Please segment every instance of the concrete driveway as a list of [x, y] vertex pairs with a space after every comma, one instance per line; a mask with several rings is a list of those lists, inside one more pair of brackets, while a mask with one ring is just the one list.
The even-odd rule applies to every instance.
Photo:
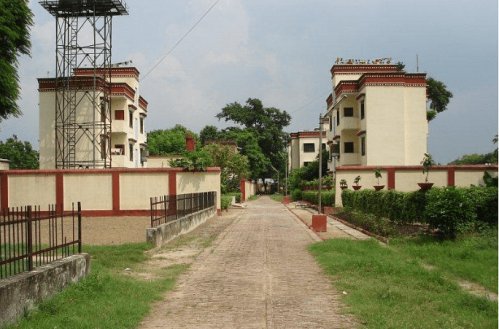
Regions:
[[164, 300], [155, 304], [149, 315], [141, 324], [140, 328], [316, 328], [352, 328], [357, 326], [356, 320], [341, 313], [343, 307], [339, 301], [340, 295], [333, 289], [329, 278], [325, 276], [320, 268], [306, 249], [309, 244], [317, 241], [317, 237], [308, 230], [285, 206], [266, 197], [262, 197], [257, 200], [248, 203], [248, 208], [241, 210], [237, 219], [219, 235], [214, 244], [199, 255], [190, 268], [181, 278], [174, 290], [166, 295]]

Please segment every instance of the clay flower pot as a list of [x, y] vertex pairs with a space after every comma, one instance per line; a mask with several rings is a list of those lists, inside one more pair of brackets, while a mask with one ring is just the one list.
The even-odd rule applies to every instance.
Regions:
[[431, 189], [431, 188], [434, 184], [435, 183], [430, 183], [426, 182], [424, 183], [417, 183], [422, 191], [425, 191]]
[[352, 186], [354, 190], [358, 190], [363, 186], [358, 185], [354, 185]]
[[373, 186], [375, 190], [375, 191], [379, 191], [383, 189], [385, 186], [386, 185], [377, 185]]

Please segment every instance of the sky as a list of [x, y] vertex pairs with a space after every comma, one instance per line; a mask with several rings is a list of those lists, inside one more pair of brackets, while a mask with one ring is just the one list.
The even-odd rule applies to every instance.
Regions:
[[[125, 0], [130, 15], [113, 18], [113, 62], [132, 61], [141, 73], [140, 93], [149, 103], [146, 130], [167, 129], [179, 123], [198, 133], [206, 124], [225, 128], [228, 124], [214, 117], [224, 106], [233, 102], [243, 103], [249, 98], [260, 98], [265, 106], [287, 111], [293, 117], [287, 132], [318, 128], [319, 115], [326, 112], [326, 97], [332, 92], [330, 69], [337, 57], [364, 59], [386, 57], [405, 63], [407, 72], [416, 72], [416, 56], [419, 60], [419, 70], [445, 83], [454, 96], [445, 112], [429, 123], [429, 151], [437, 162], [444, 164], [465, 154], [491, 152], [494, 147], [492, 140], [498, 129], [498, 0], [362, 0], [348, 1], [326, 0], [221, 0], [183, 41], [161, 63], [157, 64], [217, 0]], [[22, 91], [19, 103], [23, 116], [0, 122], [0, 139], [4, 140], [14, 134], [38, 147], [38, 91], [37, 78], [55, 76], [55, 19], [39, 5], [38, 1], [30, 0], [30, 7], [34, 14], [34, 25], [31, 30], [32, 55], [20, 57], [19, 72]]]

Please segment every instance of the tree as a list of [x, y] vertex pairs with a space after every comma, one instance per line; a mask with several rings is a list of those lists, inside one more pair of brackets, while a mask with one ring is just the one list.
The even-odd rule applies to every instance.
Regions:
[[429, 76], [426, 81], [427, 83], [427, 96], [430, 103], [430, 109], [427, 113], [428, 122], [435, 118], [437, 114], [446, 110], [449, 102], [453, 95], [450, 91], [448, 91], [446, 86], [443, 82], [436, 80]]
[[247, 157], [238, 153], [236, 148], [231, 145], [226, 145], [214, 143], [203, 147], [204, 151], [211, 155], [213, 165], [221, 168], [221, 179], [222, 193], [234, 191], [238, 191], [240, 180], [248, 175], [249, 171], [249, 162]]
[[33, 149], [31, 144], [25, 140], [25, 142], [18, 140], [17, 136], [13, 134], [13, 138], [9, 138], [4, 142], [0, 141], [0, 158], [10, 160], [10, 169], [39, 169], [39, 155], [37, 151]]
[[[260, 178], [271, 177], [276, 175], [272, 168], [284, 168], [286, 155], [285, 149], [286, 145], [287, 133], [283, 132], [283, 128], [289, 125], [291, 118], [286, 111], [282, 111], [276, 108], [266, 108], [259, 99], [255, 99], [249, 98], [244, 106], [236, 102], [227, 105], [215, 116], [220, 120], [231, 121], [243, 127], [245, 131], [252, 133], [255, 137], [264, 156], [268, 159], [269, 163], [265, 165], [265, 168], [261, 168]], [[248, 155], [243, 151], [242, 153]]]
[[31, 46], [29, 37], [30, 27], [33, 23], [32, 19], [33, 15], [28, 5], [29, 0], [0, 0], [0, 119], [6, 119], [11, 115], [15, 117], [19, 116], [21, 112], [16, 102], [19, 97], [20, 92], [19, 79], [17, 71], [18, 65], [18, 55], [21, 54], [29, 55]]
[[206, 145], [208, 141], [218, 141], [219, 137], [219, 133], [217, 127], [210, 125], [206, 125], [200, 132], [200, 139], [202, 146]]
[[184, 154], [186, 146], [185, 139], [186, 134], [190, 134], [196, 138], [197, 138], [196, 134], [181, 125], [177, 124], [177, 125], [170, 129], [162, 130], [155, 130], [148, 133], [148, 146], [150, 155], [168, 155], [177, 154], [175, 155]]

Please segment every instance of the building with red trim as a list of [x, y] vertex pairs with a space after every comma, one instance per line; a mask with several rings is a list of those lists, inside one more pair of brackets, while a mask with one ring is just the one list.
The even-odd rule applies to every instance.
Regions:
[[[316, 161], [319, 153], [320, 133], [319, 129], [312, 131], [305, 131], [295, 132], [290, 134], [290, 141], [288, 145], [288, 169], [291, 170], [306, 166], [311, 162]], [[329, 131], [329, 119], [323, 118], [322, 144], [324, 150], [326, 147], [326, 135], [325, 131]]]
[[330, 167], [350, 165], [375, 166], [394, 165], [398, 166], [419, 165], [422, 158], [427, 151], [428, 123], [426, 117], [426, 73], [407, 73], [395, 65], [390, 65], [390, 61], [382, 60], [371, 63], [351, 60], [347, 62], [343, 61], [331, 67], [332, 87], [332, 92], [326, 100], [329, 125], [327, 136], [331, 154], [338, 157], [330, 159]]
[[[98, 112], [93, 107], [92, 97], [99, 98], [102, 93], [91, 93], [95, 87], [97, 91], [107, 89], [110, 93], [110, 114], [111, 128], [110, 139], [103, 135], [98, 157], [109, 156], [102, 152], [111, 152], [111, 168], [133, 168], [146, 167], [147, 151], [145, 125], [148, 103], [139, 93], [139, 71], [134, 67], [112, 67], [111, 72], [111, 83], [106, 79], [104, 74], [98, 70], [82, 68], [76, 69], [69, 82], [76, 90], [78, 102], [76, 113], [78, 124], [83, 125], [87, 122], [95, 122], [91, 119]], [[55, 116], [56, 78], [51, 78], [38, 78], [39, 88], [39, 133], [40, 169], [56, 169], [55, 148], [56, 139]], [[80, 136], [76, 136], [76, 140], [82, 140], [75, 146], [75, 162], [87, 163], [91, 160], [93, 147]], [[86, 129], [79, 129], [78, 133], [84, 134]], [[98, 74], [94, 80], [94, 73]], [[93, 129], [90, 125], [88, 129]]]

